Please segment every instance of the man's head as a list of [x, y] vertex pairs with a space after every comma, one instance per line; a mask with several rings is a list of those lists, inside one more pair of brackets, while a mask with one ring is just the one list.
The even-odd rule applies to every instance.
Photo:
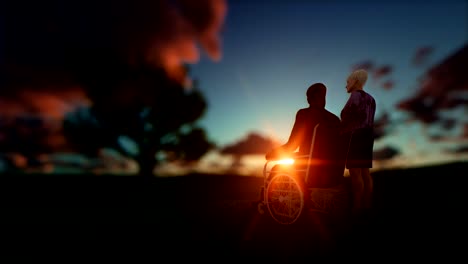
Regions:
[[350, 74], [347, 79], [347, 83], [346, 88], [347, 92], [350, 93], [353, 91], [358, 90], [362, 90], [367, 80], [368, 76], [368, 74], [366, 70], [362, 69], [358, 69]]
[[311, 105], [322, 107], [325, 107], [326, 102], [325, 97], [326, 99], [326, 86], [322, 83], [317, 83], [313, 84], [308, 88], [306, 93], [307, 97], [307, 100], [310, 106]]

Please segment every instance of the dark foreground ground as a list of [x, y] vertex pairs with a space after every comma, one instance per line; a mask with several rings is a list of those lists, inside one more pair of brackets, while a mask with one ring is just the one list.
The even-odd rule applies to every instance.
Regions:
[[185, 259], [222, 261], [229, 260], [257, 260], [287, 263], [309, 262], [317, 258], [354, 260], [363, 258], [368, 260], [395, 258], [406, 259], [410, 257], [419, 260], [441, 256], [447, 259], [466, 258], [467, 171], [468, 163], [455, 163], [447, 165], [403, 170], [384, 171], [374, 173], [375, 189], [375, 205], [372, 221], [362, 224], [352, 224], [348, 215], [334, 216], [308, 212], [303, 220], [292, 226], [280, 225], [271, 220], [268, 214], [260, 215], [252, 204], [258, 197], [259, 187], [264, 183], [262, 178], [222, 175], [194, 175], [166, 178], [141, 178], [133, 176], [86, 176], [1, 175], [2, 227], [2, 242], [4, 249], [19, 250], [16, 256], [32, 254], [30, 250], [40, 247], [42, 253], [54, 255], [59, 252], [67, 251], [70, 259], [88, 252], [104, 253], [109, 256], [118, 257], [132, 247], [152, 257], [151, 261], [163, 259], [169, 262]]

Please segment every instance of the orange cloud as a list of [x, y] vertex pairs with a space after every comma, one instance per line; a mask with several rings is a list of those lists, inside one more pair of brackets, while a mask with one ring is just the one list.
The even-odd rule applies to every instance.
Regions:
[[60, 90], [56, 90], [52, 91], [46, 90], [22, 89], [15, 97], [8, 97], [0, 98], [0, 115], [4, 117], [13, 117], [21, 115], [36, 115], [54, 119], [61, 120], [67, 112], [72, 111], [78, 107], [91, 104], [89, 100], [82, 89], [78, 87], [67, 87]]
[[179, 4], [177, 7], [166, 1], [161, 1], [160, 6], [162, 7], [156, 15], [161, 16], [162, 23], [160, 25], [159, 34], [155, 35], [151, 42], [150, 47], [147, 53], [148, 59], [154, 63], [162, 65], [173, 78], [180, 79], [180, 68], [183, 63], [198, 63], [200, 56], [197, 46], [199, 43], [203, 49], [210, 58], [215, 61], [220, 61], [222, 54], [220, 35], [219, 35], [223, 25], [227, 10], [227, 3], [223, 0], [201, 0], [197, 1], [185, 0], [175, 1]]

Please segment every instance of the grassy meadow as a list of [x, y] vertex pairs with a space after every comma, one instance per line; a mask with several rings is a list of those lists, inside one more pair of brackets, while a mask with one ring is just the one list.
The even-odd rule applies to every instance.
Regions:
[[[273, 221], [267, 212], [259, 215], [254, 202], [259, 198], [259, 189], [263, 183], [263, 178], [231, 175], [209, 175], [193, 174], [175, 177], [147, 177], [100, 175], [42, 175], [36, 174], [2, 175], [2, 202], [4, 226], [11, 240], [20, 239], [39, 242], [44, 235], [55, 241], [79, 242], [83, 245], [134, 245], [138, 243], [152, 247], [161, 256], [175, 248], [191, 252], [204, 259], [220, 254], [232, 257], [256, 257], [279, 260], [315, 257], [333, 258], [359, 256], [360, 251], [369, 256], [374, 255], [431, 257], [434, 253], [452, 257], [465, 251], [463, 244], [457, 241], [466, 237], [466, 174], [468, 163], [461, 162], [420, 168], [398, 169], [374, 172], [374, 205], [371, 221], [354, 225], [349, 214], [337, 216], [305, 211], [303, 220], [293, 225], [281, 225]], [[350, 178], [346, 177], [344, 181], [349, 185]], [[177, 257], [187, 257], [183, 254]]]

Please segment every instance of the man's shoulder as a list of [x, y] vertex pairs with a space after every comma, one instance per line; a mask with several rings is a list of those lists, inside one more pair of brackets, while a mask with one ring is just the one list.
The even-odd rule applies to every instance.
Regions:
[[335, 120], [340, 121], [339, 117], [331, 112], [324, 108], [302, 108], [297, 111], [297, 115], [300, 116], [307, 116], [307, 117], [311, 115], [317, 117], [322, 116], [326, 118], [328, 120], [332, 119]]
[[341, 122], [340, 118], [331, 112], [325, 109], [325, 110], [321, 124], [322, 126], [322, 131], [328, 131], [324, 133], [335, 133], [340, 131], [341, 129]]
[[300, 116], [307, 115], [310, 113], [310, 109], [308, 108], [301, 108], [303, 109], [299, 109], [296, 114], [297, 115], [302, 115]]
[[325, 109], [325, 112], [328, 118], [333, 120], [337, 120], [339, 122], [340, 120], [338, 116], [331, 112]]

